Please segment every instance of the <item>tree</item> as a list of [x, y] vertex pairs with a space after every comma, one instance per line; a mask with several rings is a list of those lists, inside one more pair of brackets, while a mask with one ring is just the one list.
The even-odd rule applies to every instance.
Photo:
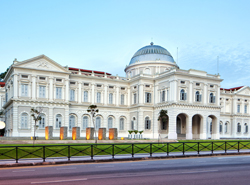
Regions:
[[8, 67], [6, 70], [6, 71], [0, 74], [0, 81], [4, 81], [3, 80], [5, 77], [9, 69]]
[[36, 125], [38, 120], [39, 121], [43, 118], [41, 117], [42, 109], [43, 108], [39, 108], [39, 110], [34, 108], [31, 108], [31, 117], [32, 115], [34, 122], [35, 120], [34, 130], [33, 145], [34, 146], [35, 137], [35, 133], [38, 126]]
[[[168, 117], [167, 112], [168, 114], [167, 110], [163, 110], [163, 109], [159, 112], [158, 121], [161, 121], [162, 125], [164, 121], [165, 122], [166, 122]], [[160, 134], [159, 132], [158, 138], [158, 142], [159, 144]]]
[[94, 120], [94, 119], [96, 115], [97, 112], [98, 114], [99, 110], [97, 109], [97, 105], [90, 105], [87, 110], [88, 113], [89, 111], [92, 116], [92, 120], [94, 128], [95, 142], [96, 143], [97, 143], [96, 130], [96, 126]]

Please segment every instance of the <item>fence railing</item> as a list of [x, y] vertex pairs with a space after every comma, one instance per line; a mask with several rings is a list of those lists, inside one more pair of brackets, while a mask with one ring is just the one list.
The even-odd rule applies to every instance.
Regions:
[[250, 150], [250, 141], [214, 141], [212, 142], [179, 142], [157, 143], [128, 143], [106, 144], [88, 144], [66, 145], [46, 145], [24, 146], [0, 146], [0, 160], [15, 160], [16, 164], [21, 159], [41, 159], [44, 163], [46, 159], [57, 158], [65, 158], [70, 161], [74, 158], [79, 158], [82, 160], [92, 160], [96, 157], [108, 157], [112, 158], [127, 157], [131, 157], [133, 158], [141, 155], [150, 157], [157, 156], [184, 155], [188, 154], [197, 155], [207, 154], [209, 153], [213, 154], [214, 152], [218, 153], [222, 153], [233, 152], [238, 153], [244, 151]]

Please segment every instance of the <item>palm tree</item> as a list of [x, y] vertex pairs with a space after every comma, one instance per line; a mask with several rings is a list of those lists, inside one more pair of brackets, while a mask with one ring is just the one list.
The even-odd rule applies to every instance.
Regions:
[[38, 126], [36, 125], [38, 120], [39, 121], [43, 118], [41, 116], [42, 108], [39, 108], [39, 110], [34, 108], [31, 108], [31, 115], [33, 118], [35, 122], [34, 129], [33, 145], [34, 147], [35, 137], [35, 133]]

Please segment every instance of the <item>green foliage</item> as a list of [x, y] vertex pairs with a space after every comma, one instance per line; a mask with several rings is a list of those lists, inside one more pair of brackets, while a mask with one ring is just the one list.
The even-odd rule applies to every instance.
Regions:
[[6, 71], [0, 74], [0, 81], [2, 81], [5, 77], [9, 69], [8, 67], [6, 70]]
[[135, 131], [132, 130], [128, 130], [129, 134], [131, 134]]
[[160, 121], [160, 120], [164, 122], [167, 121], [167, 116], [168, 118], [167, 112], [168, 114], [167, 110], [163, 110], [163, 108], [159, 113], [158, 121]]
[[134, 130], [134, 133], [137, 134], [138, 132], [138, 130]]
[[144, 131], [139, 131], [139, 134], [142, 134], [143, 132]]

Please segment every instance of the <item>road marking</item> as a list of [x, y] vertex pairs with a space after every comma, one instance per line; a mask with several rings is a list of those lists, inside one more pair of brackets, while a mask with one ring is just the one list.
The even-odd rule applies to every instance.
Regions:
[[138, 166], [147, 165], [149, 164], [131, 164], [131, 166]]
[[205, 171], [194, 171], [182, 172], [179, 173], [202, 173], [215, 172], [219, 170], [207, 170]]
[[85, 179], [78, 179], [64, 180], [48, 181], [33, 182], [30, 183], [32, 184], [36, 184], [49, 183], [55, 183], [66, 182], [79, 181], [87, 180], [87, 178], [83, 178]]
[[57, 168], [57, 170], [65, 170], [76, 169], [76, 167], [74, 168]]
[[107, 166], [97, 166], [97, 168], [104, 168], [115, 167], [112, 165], [108, 165], [110, 166], [105, 165]]
[[23, 172], [32, 171], [36, 171], [34, 170], [17, 170], [15, 171], [11, 171], [14, 172]]

